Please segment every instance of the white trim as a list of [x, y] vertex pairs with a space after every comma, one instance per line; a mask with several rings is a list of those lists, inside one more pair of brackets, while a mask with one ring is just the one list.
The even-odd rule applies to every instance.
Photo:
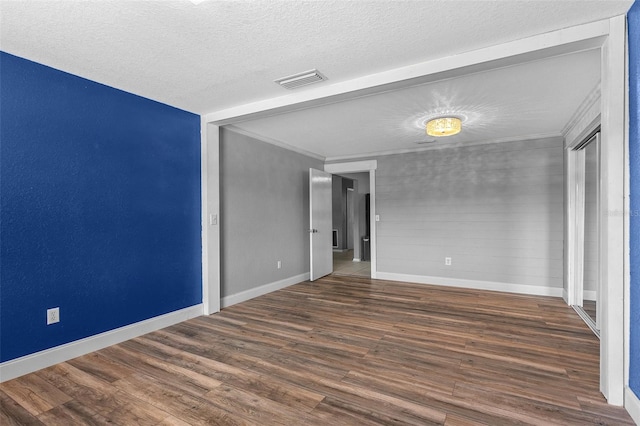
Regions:
[[158, 316], [132, 324], [75, 341], [4, 362], [0, 364], [0, 382], [6, 381], [89, 353], [131, 339], [202, 315], [203, 305], [200, 304]]
[[370, 233], [371, 231], [370, 240], [370, 257], [371, 267], [370, 274], [372, 279], [378, 278], [377, 263], [377, 242], [376, 199], [376, 170], [369, 170], [370, 178], [369, 176], [370, 184]]
[[636, 424], [640, 425], [640, 400], [636, 394], [629, 387], [625, 387], [624, 392], [624, 407]]
[[570, 305], [575, 305], [578, 299], [576, 289], [578, 265], [577, 253], [579, 252], [578, 235], [578, 227], [576, 224], [576, 210], [578, 203], [576, 186], [578, 181], [577, 170], [577, 153], [569, 149], [564, 152], [565, 160], [565, 189], [566, 193], [565, 210], [565, 259], [566, 269], [565, 282], [564, 286], [567, 292], [567, 297], [566, 302]]
[[361, 259], [359, 258], [353, 258], [353, 262], [361, 262]]
[[222, 307], [225, 308], [269, 293], [301, 282], [308, 281], [310, 277], [309, 272], [294, 276], [270, 283], [266, 284], [244, 291], [231, 295], [223, 297], [221, 301]]
[[203, 118], [201, 127], [202, 149], [202, 163], [207, 166], [203, 168], [202, 177], [202, 269], [203, 273], [202, 278], [203, 311], [205, 316], [220, 311], [220, 194], [219, 181], [220, 159], [220, 131], [219, 126], [206, 122]]
[[367, 161], [362, 161], [342, 163], [330, 164], [325, 164], [323, 169], [327, 172], [335, 174], [344, 173], [351, 173], [366, 172], [377, 169], [377, 160], [369, 160]]
[[592, 301], [597, 301], [597, 291], [593, 290], [583, 290], [583, 300]]
[[600, 82], [599, 82], [586, 97], [562, 130], [562, 133], [569, 142], [575, 139], [582, 140], [586, 135], [575, 134], [579, 132], [584, 129], [590, 127], [589, 125], [585, 126], [585, 123], [588, 123], [594, 120], [600, 113], [601, 91]]
[[208, 248], [209, 236], [209, 229], [208, 220], [209, 216], [208, 201], [208, 174], [215, 172], [212, 170], [210, 171], [207, 163], [208, 159], [207, 138], [207, 121], [201, 116], [201, 208], [201, 260], [203, 312], [208, 313], [209, 309], [207, 300], [210, 292], [209, 285], [209, 252]]
[[272, 145], [280, 147], [309, 157], [317, 159], [321, 161], [325, 161], [325, 157], [298, 147], [290, 145], [281, 141], [246, 130], [236, 126], [237, 125], [226, 125], [225, 128], [233, 132], [255, 139], [259, 140]]
[[533, 36], [472, 51], [394, 69], [328, 85], [322, 85], [303, 91], [212, 112], [205, 115], [206, 121], [223, 125], [251, 118], [256, 118], [318, 105], [337, 102], [346, 99], [424, 83], [497, 68], [601, 46], [609, 30], [609, 20], [602, 20]]
[[[585, 171], [585, 150], [571, 150], [569, 154], [576, 160], [572, 163], [575, 167], [573, 175], [575, 177], [574, 184], [575, 195], [574, 200], [575, 202], [568, 226], [573, 228], [574, 241], [575, 243], [573, 260], [574, 264], [573, 275], [573, 292], [575, 299], [571, 301], [571, 305], [581, 306], [584, 299], [584, 290], [583, 286], [584, 274], [584, 237], [585, 231], [584, 227], [585, 213], [585, 182], [586, 178]], [[600, 157], [597, 161], [600, 162]]]
[[609, 35], [602, 47], [602, 86], [601, 179], [601, 258], [600, 281], [604, 286], [601, 303], [602, 311], [600, 357], [600, 390], [611, 405], [622, 405], [624, 400], [624, 350], [625, 346], [624, 331], [624, 281], [625, 277], [624, 256], [625, 232], [623, 214], [625, 189], [624, 184], [625, 150], [628, 145], [625, 116], [627, 98], [625, 93], [626, 45], [626, 16], [620, 15], [609, 20], [610, 26]]
[[562, 296], [562, 297], [565, 302], [565, 303], [569, 304], [569, 298], [567, 290], [564, 288], [563, 287]]
[[557, 287], [547, 287], [526, 285], [509, 283], [472, 280], [451, 278], [404, 274], [383, 272], [378, 272], [377, 277], [378, 279], [407, 282], [440, 286], [457, 287], [480, 290], [487, 290], [530, 295], [562, 297], [563, 292], [563, 288]]
[[[602, 262], [600, 253], [598, 251], [598, 256], [599, 260], [596, 266], [597, 279], [596, 286], [596, 296], [592, 298], [587, 297], [583, 288], [583, 300], [596, 300], [596, 327], [598, 331], [598, 337], [601, 325], [603, 308], [603, 304], [601, 302], [604, 284], [601, 278], [601, 274], [600, 270]], [[601, 210], [602, 185], [601, 176], [601, 134], [599, 131], [596, 135], [595, 144], [597, 161], [596, 172], [596, 216]], [[596, 243], [598, 247], [599, 251], [603, 245], [600, 240], [602, 237], [602, 218], [597, 216], [596, 225]], [[585, 174], [586, 172], [586, 163], [585, 165]]]
[[443, 142], [414, 148], [396, 149], [376, 152], [362, 153], [332, 157], [327, 157], [325, 161], [330, 162], [348, 160], [355, 160], [363, 158], [367, 158], [390, 155], [403, 154], [445, 149], [485, 145], [491, 145], [501, 143], [515, 142], [562, 137], [561, 133], [541, 133], [524, 136], [510, 137], [482, 140], [459, 142]]
[[[631, 307], [630, 303], [631, 297], [631, 279], [630, 266], [631, 262], [630, 247], [630, 214], [625, 214], [624, 217], [624, 318], [624, 384], [628, 386], [629, 382], [630, 354], [630, 342], [631, 334], [630, 315]], [[630, 212], [630, 169], [629, 146], [630, 143], [629, 134], [630, 113], [629, 108], [629, 99], [627, 98], [625, 105], [625, 133], [624, 202], [624, 212]], [[640, 424], [640, 407], [637, 396], [634, 394], [636, 411], [635, 423]], [[629, 65], [625, 69], [625, 93], [629, 94], [629, 75], [628, 77]], [[628, 43], [627, 45], [626, 59], [628, 64]]]

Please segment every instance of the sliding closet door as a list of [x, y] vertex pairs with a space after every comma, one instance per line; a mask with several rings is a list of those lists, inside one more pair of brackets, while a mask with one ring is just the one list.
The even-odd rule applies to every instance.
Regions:
[[584, 147], [584, 219], [583, 294], [583, 308], [585, 312], [592, 321], [598, 331], [599, 329], [598, 301], [599, 297], [599, 225], [598, 215], [599, 207], [599, 138], [597, 137]]
[[575, 222], [577, 230], [576, 265], [576, 291], [577, 299], [574, 304], [575, 309], [595, 333], [599, 336], [600, 322], [600, 308], [599, 304], [601, 283], [600, 276], [600, 255], [599, 251], [600, 219], [600, 134], [597, 133], [587, 139], [572, 152], [576, 159], [576, 197]]

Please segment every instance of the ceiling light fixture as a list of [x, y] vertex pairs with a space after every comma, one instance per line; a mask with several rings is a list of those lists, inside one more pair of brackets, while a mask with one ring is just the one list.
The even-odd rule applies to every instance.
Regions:
[[426, 131], [427, 135], [436, 137], [449, 136], [454, 135], [460, 132], [462, 127], [460, 118], [454, 117], [440, 117], [428, 121], [426, 125]]

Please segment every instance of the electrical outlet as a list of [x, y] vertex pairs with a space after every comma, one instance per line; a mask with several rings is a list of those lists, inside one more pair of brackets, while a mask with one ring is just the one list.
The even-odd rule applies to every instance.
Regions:
[[59, 307], [48, 309], [47, 310], [47, 325], [52, 325], [50, 324], [58, 323], [60, 320]]
[[281, 269], [282, 266], [281, 261], [277, 261], [277, 269]]
[[447, 266], [451, 266], [452, 264], [452, 258], [450, 257], [445, 257], [445, 265]]

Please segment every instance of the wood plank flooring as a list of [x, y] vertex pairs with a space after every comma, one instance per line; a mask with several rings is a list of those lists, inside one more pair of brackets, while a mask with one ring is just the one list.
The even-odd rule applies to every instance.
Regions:
[[437, 287], [332, 275], [316, 282], [301, 283], [231, 307], [209, 317], [201, 317], [71, 360], [0, 385], [0, 424], [36, 424], [59, 425], [87, 424], [150, 425], [330, 425], [403, 424], [456, 426], [523, 424], [546, 425], [633, 425], [623, 408], [608, 406], [598, 390], [598, 340], [574, 311], [559, 299]]

